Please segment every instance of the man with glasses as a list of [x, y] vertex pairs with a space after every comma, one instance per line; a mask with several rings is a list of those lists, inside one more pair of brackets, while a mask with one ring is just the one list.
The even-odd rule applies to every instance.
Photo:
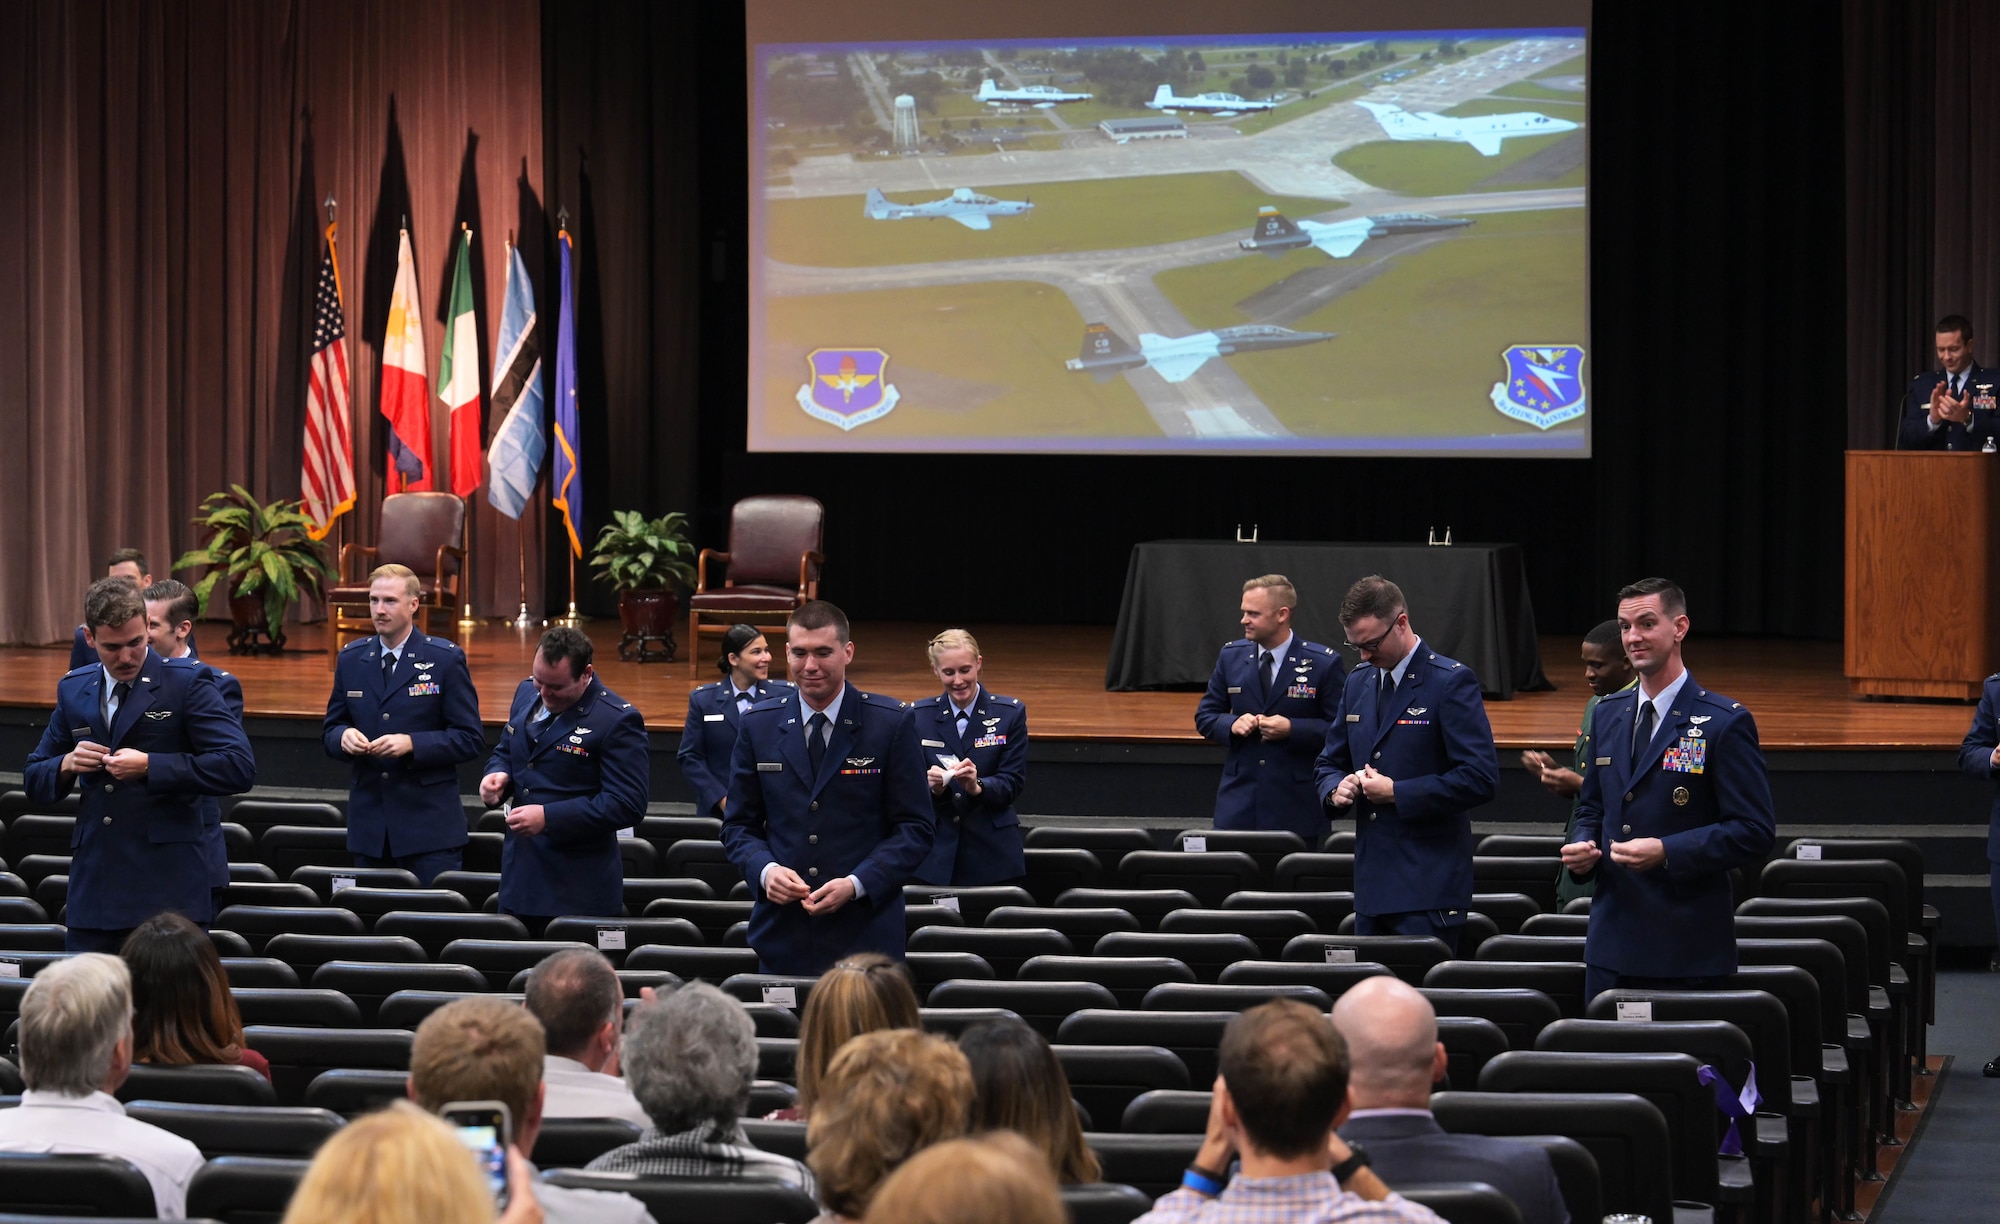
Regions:
[[1290, 624], [1298, 593], [1284, 575], [1269, 574], [1245, 582], [1240, 607], [1244, 636], [1224, 646], [1194, 720], [1203, 737], [1226, 745], [1228, 752], [1213, 814], [1215, 828], [1289, 830], [1304, 838], [1308, 849], [1315, 849], [1328, 830], [1328, 813], [1313, 791], [1313, 760], [1323, 746], [1337, 706], [1345, 670], [1342, 658], [1329, 647], [1297, 637]]
[[1595, 713], [1595, 753], [1580, 793], [1573, 841], [1561, 847], [1562, 864], [1578, 879], [1596, 878], [1586, 945], [1586, 1001], [1610, 988], [1703, 989], [1716, 987], [1738, 968], [1731, 869], [1754, 867], [1770, 850], [1776, 837], [1772, 798], [1754, 720], [1741, 704], [1700, 687], [1682, 661], [1681, 645], [1689, 629], [1685, 595], [1671, 580], [1650, 577], [1620, 590], [1617, 617], [1627, 655], [1640, 678], [1637, 687], [1603, 697]]
[[1393, 582], [1373, 574], [1356, 582], [1343, 598], [1338, 616], [1362, 663], [1347, 677], [1334, 723], [1316, 763], [1316, 788], [1321, 801], [1337, 813], [1353, 812], [1356, 822], [1355, 902], [1356, 934], [1435, 936], [1456, 952], [1473, 891], [1470, 809], [1492, 800], [1498, 787], [1498, 762], [1478, 682], [1470, 669], [1429, 649], [1411, 627], [1403, 594]]
[[619, 830], [636, 826], [644, 816], [649, 796], [648, 742], [641, 713], [608, 689], [593, 670], [593, 644], [579, 629], [555, 626], [544, 634], [532, 661], [531, 677], [518, 685], [504, 730], [479, 787], [482, 800], [491, 807], [508, 798], [499, 901], [500, 911], [521, 917], [537, 934], [552, 917], [570, 915], [618, 916], [623, 913], [623, 872], [618, 842]]

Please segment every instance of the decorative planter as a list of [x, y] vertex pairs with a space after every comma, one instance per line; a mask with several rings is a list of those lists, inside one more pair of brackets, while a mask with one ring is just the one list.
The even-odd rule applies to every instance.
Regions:
[[[227, 638], [229, 653], [234, 654], [281, 654], [286, 639], [282, 629], [273, 634], [266, 624], [264, 604], [260, 597], [236, 595], [230, 601], [232, 628]], [[260, 636], [264, 638], [264, 642], [257, 641]]]
[[670, 588], [623, 591], [618, 602], [623, 634], [618, 649], [621, 660], [644, 662], [672, 662], [677, 652], [674, 627], [679, 615], [678, 596]]

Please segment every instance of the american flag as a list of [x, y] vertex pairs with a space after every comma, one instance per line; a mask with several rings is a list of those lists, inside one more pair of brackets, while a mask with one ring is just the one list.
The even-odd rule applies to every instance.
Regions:
[[313, 539], [322, 539], [330, 532], [335, 518], [354, 507], [355, 495], [349, 416], [349, 372], [345, 347], [341, 297], [334, 244], [334, 230], [330, 224], [315, 297], [315, 326], [304, 431], [302, 495], [304, 513], [317, 525], [309, 533]]

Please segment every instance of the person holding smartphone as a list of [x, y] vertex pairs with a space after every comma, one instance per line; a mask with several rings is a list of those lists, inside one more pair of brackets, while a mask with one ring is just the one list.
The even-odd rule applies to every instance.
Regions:
[[1024, 844], [1015, 803], [1024, 784], [1028, 751], [1028, 731], [1025, 707], [1018, 698], [991, 694], [979, 681], [983, 661], [977, 642], [967, 630], [954, 628], [939, 633], [926, 647], [931, 668], [944, 687], [942, 694], [913, 704], [937, 829], [930, 854], [916, 872], [916, 880], [931, 885], [981, 886], [1017, 883], [1026, 876]]
[[691, 693], [677, 757], [695, 800], [697, 813], [720, 815], [726, 806], [730, 764], [742, 715], [754, 704], [791, 691], [791, 683], [768, 679], [772, 654], [765, 636], [750, 624], [736, 624], [724, 636], [718, 665], [725, 679], [697, 687]]

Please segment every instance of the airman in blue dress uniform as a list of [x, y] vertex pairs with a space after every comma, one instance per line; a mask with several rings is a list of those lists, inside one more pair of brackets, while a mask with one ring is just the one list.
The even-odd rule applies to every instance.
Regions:
[[989, 693], [979, 681], [983, 662], [976, 640], [964, 629], [946, 629], [926, 646], [931, 667], [945, 687], [943, 693], [912, 705], [937, 829], [931, 852], [915, 875], [919, 882], [934, 885], [978, 886], [1019, 883], [1026, 875], [1025, 850], [1016, 803], [1025, 782], [1028, 748], [1026, 707], [1016, 698]]
[[695, 799], [697, 813], [719, 816], [726, 801], [729, 773], [742, 716], [755, 703], [777, 697], [793, 687], [786, 681], [768, 679], [771, 652], [763, 634], [749, 624], [736, 624], [724, 636], [719, 663], [726, 679], [699, 686], [691, 692], [677, 757]]

